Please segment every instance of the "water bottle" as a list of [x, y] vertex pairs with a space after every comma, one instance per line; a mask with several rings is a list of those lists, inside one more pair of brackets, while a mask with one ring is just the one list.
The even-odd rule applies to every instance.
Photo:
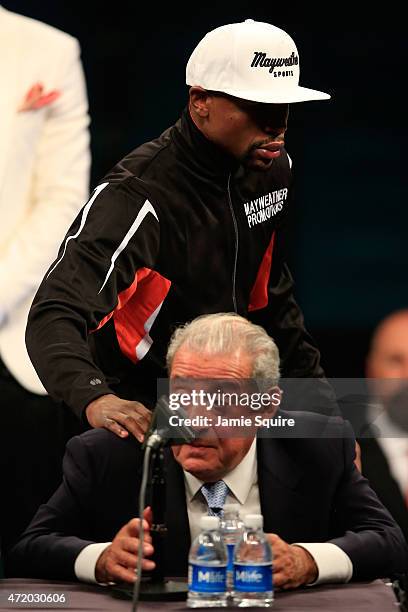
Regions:
[[189, 566], [187, 606], [192, 608], [203, 607], [225, 607], [227, 603], [226, 578], [227, 550], [219, 529], [220, 521], [218, 517], [212, 516], [202, 516], [200, 520], [201, 531], [191, 546], [189, 554]]
[[234, 559], [234, 591], [233, 602], [236, 607], [272, 607], [273, 599], [272, 572], [272, 549], [263, 531], [263, 519], [262, 515], [251, 514], [244, 517], [244, 529], [241, 539], [235, 546]]
[[224, 504], [224, 514], [220, 524], [220, 530], [227, 548], [228, 557], [227, 568], [227, 587], [228, 595], [232, 597], [233, 587], [233, 576], [234, 550], [235, 546], [242, 536], [243, 530], [243, 523], [239, 516], [240, 504]]

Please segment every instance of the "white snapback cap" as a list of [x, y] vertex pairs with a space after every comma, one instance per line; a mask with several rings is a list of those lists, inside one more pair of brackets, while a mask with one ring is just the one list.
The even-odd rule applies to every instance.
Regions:
[[194, 50], [189, 59], [186, 69], [186, 84], [192, 86], [200, 86], [205, 89], [222, 92], [242, 99], [266, 103], [289, 103], [329, 99], [330, 95], [323, 92], [299, 86], [299, 58], [296, 46], [291, 37], [283, 30], [270, 24], [248, 19], [243, 22], [221, 26], [207, 33]]

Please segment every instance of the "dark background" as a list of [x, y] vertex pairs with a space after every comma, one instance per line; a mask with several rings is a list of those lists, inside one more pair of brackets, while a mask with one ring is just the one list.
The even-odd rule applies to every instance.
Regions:
[[406, 249], [408, 213], [406, 202], [406, 113], [407, 44], [406, 21], [392, 1], [383, 4], [381, 10], [369, 3], [343, 3], [336, 5], [310, 3], [242, 2], [192, 3], [188, 5], [127, 2], [81, 2], [6, 0], [5, 8], [42, 20], [79, 38], [89, 93], [93, 158], [92, 186], [129, 150], [158, 134], [176, 120], [186, 101], [185, 64], [193, 48], [207, 31], [223, 24], [251, 18], [272, 23], [284, 29], [294, 38], [300, 54], [301, 84], [332, 93], [333, 100], [292, 105], [286, 146], [294, 162], [297, 210], [291, 252], [291, 266], [296, 282], [296, 295], [303, 309], [307, 325], [319, 344], [327, 374], [333, 377], [362, 376], [369, 337], [375, 324], [392, 310], [408, 306]]

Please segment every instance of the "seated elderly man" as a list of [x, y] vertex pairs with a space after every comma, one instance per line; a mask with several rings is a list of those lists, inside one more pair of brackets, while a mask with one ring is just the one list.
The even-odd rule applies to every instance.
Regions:
[[[250, 436], [221, 437], [218, 430], [207, 423], [201, 426], [193, 443], [165, 448], [167, 483], [166, 518], [168, 533], [165, 557], [165, 574], [173, 576], [186, 576], [190, 539], [197, 533], [199, 516], [210, 511], [207, 501], [210, 484], [221, 481], [227, 503], [233, 501], [241, 504], [241, 514], [261, 512], [274, 554], [273, 568], [275, 587], [290, 588], [312, 583], [373, 579], [405, 571], [408, 565], [408, 552], [401, 531], [354, 465], [354, 440], [346, 423], [340, 423], [344, 435], [337, 437], [262, 437], [249, 428]], [[9, 557], [8, 574], [67, 580], [77, 579], [106, 583], [110, 581], [134, 582], [139, 532], [138, 497], [141, 481], [142, 447], [132, 436], [122, 440], [107, 430], [94, 429], [68, 442], [64, 465], [64, 481], [47, 504], [43, 505]], [[278, 379], [279, 365], [276, 345], [263, 329], [234, 314], [205, 315], [176, 331], [168, 349], [168, 364], [173, 390], [185, 379], [227, 379], [234, 383], [253, 378]], [[142, 565], [144, 571], [154, 569], [152, 540], [148, 532]], [[309, 419], [318, 423], [327, 417], [292, 411], [290, 416], [305, 422]], [[144, 515], [147, 532], [151, 521], [151, 510], [146, 508]]]

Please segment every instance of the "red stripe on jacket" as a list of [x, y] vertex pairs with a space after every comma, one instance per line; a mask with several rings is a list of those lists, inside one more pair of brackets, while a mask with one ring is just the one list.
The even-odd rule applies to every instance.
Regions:
[[265, 252], [257, 274], [256, 280], [251, 290], [248, 308], [249, 312], [261, 309], [268, 305], [268, 285], [272, 262], [272, 255], [275, 237], [275, 232], [273, 232], [270, 242]]
[[118, 294], [118, 303], [114, 310], [102, 319], [94, 331], [98, 330], [113, 316], [116, 334], [121, 351], [128, 358], [135, 363], [139, 360], [136, 351], [139, 347], [140, 352], [146, 354], [151, 342], [149, 332], [158, 312], [170, 289], [171, 282], [157, 272], [147, 268], [141, 268], [136, 272], [134, 280], [128, 288]]

